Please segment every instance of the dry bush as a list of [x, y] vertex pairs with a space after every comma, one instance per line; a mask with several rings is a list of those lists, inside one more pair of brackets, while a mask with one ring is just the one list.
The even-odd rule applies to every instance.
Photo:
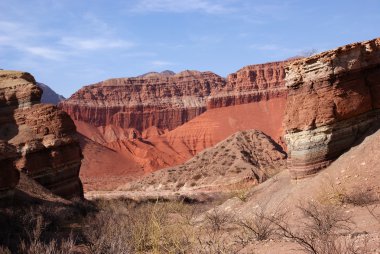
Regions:
[[231, 241], [231, 236], [228, 232], [222, 231], [216, 231], [210, 228], [202, 228], [197, 238], [197, 242], [193, 249], [195, 251], [192, 253], [207, 254], [225, 254], [238, 253], [244, 246], [233, 244]]
[[228, 213], [224, 211], [215, 208], [206, 214], [206, 222], [208, 226], [210, 226], [213, 231], [220, 231], [230, 223], [234, 221], [233, 220], [232, 216]]
[[70, 233], [70, 229], [63, 229], [69, 220], [75, 219], [80, 220], [80, 216], [81, 212], [74, 207], [65, 205], [58, 203], [52, 203], [50, 204], [37, 204], [27, 205], [20, 207], [4, 208], [0, 209], [0, 246], [4, 246], [3, 250], [7, 248], [13, 253], [70, 253], [69, 249], [75, 245], [73, 239], [69, 237]]
[[37, 254], [35, 253], [42, 254], [66, 254], [75, 253], [75, 241], [71, 238], [59, 241], [61, 242], [59, 244], [57, 240], [53, 240], [48, 243], [44, 243], [39, 239], [33, 240], [31, 243], [21, 242], [19, 253], [24, 254]]
[[329, 177], [325, 177], [319, 189], [320, 191], [318, 196], [317, 199], [320, 203], [328, 205], [340, 205], [344, 203], [345, 198], [347, 194], [347, 190], [344, 188], [342, 184], [338, 184], [334, 182], [334, 180]]
[[380, 201], [379, 195], [376, 195], [372, 190], [368, 189], [366, 189], [362, 187], [363, 188], [356, 188], [353, 190], [349, 192], [345, 192], [342, 198], [342, 202], [347, 204], [351, 204], [355, 206], [367, 206], [375, 203]]
[[365, 245], [360, 247], [355, 239], [347, 238], [353, 224], [350, 217], [342, 210], [338, 207], [331, 205], [325, 205], [315, 202], [309, 202], [300, 206], [299, 206], [302, 216], [299, 222], [301, 225], [292, 226], [283, 222], [281, 223], [276, 223], [280, 230], [281, 234], [285, 237], [294, 241], [307, 253], [316, 254], [333, 254], [350, 253], [352, 254], [367, 253], [367, 249]]
[[85, 234], [90, 243], [91, 253], [145, 253], [149, 252], [156, 253], [185, 253], [190, 247], [193, 237], [191, 228], [172, 218], [179, 211], [181, 204], [175, 203], [150, 203], [137, 205], [115, 200], [117, 201], [105, 201], [104, 204], [100, 204], [101, 210], [94, 218], [90, 218], [85, 224], [89, 225], [85, 229]]
[[6, 247], [0, 246], [0, 254], [11, 254], [11, 251]]
[[247, 218], [236, 221], [236, 224], [242, 229], [243, 233], [236, 236], [239, 242], [246, 244], [252, 241], [261, 241], [266, 240], [275, 235], [277, 231], [277, 224], [283, 220], [285, 216], [285, 212], [280, 212], [280, 208], [275, 209], [275, 211], [271, 213], [268, 210], [266, 206], [260, 207], [249, 216]]

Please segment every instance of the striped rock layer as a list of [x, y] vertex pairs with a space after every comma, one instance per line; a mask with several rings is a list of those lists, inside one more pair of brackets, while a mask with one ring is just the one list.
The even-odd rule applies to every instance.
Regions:
[[294, 178], [301, 178], [315, 173], [328, 165], [336, 158], [352, 146], [370, 126], [378, 123], [380, 118], [380, 38], [374, 40], [351, 44], [290, 63], [286, 66], [286, 76], [285, 80], [288, 94], [285, 117], [283, 125], [285, 130], [285, 139], [288, 150], [288, 166]]

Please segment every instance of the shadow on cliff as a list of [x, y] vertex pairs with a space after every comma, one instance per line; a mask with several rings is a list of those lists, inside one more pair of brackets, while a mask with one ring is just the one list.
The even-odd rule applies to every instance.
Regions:
[[332, 134], [331, 139], [328, 145], [328, 152], [326, 160], [330, 160], [333, 161], [346, 152], [352, 148], [357, 146], [361, 144], [366, 138], [370, 136], [376, 132], [380, 129], [380, 112], [372, 111], [368, 117], [373, 120], [367, 124], [360, 126], [360, 122], [363, 122], [368, 119], [364, 118], [364, 121], [362, 117], [366, 115], [366, 114], [356, 117], [348, 121], [351, 121], [353, 125], [349, 125], [349, 126], [343, 129], [339, 127], [334, 127], [332, 130]]
[[19, 128], [16, 122], [15, 116], [14, 115], [16, 110], [17, 109], [12, 107], [12, 109], [7, 109], [0, 105], [0, 112], [2, 120], [2, 123], [5, 119], [5, 123], [1, 124], [0, 127], [0, 140], [10, 141], [8, 140], [10, 140], [19, 134]]
[[379, 81], [379, 67], [369, 70], [362, 70], [353, 72], [343, 75], [334, 77], [332, 81], [336, 86], [337, 95], [341, 100], [340, 110], [346, 110], [347, 112], [339, 114], [337, 110], [337, 105], [334, 103], [334, 117], [339, 120], [332, 129], [332, 133], [331, 140], [328, 145], [328, 152], [326, 160], [334, 160], [351, 148], [360, 144], [369, 136], [376, 132], [380, 127], [380, 110], [377, 105], [378, 98], [377, 89]]

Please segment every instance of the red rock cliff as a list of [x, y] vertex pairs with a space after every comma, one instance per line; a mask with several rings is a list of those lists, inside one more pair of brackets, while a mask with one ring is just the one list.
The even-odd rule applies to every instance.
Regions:
[[82, 154], [77, 140], [75, 136], [76, 130], [74, 123], [67, 114], [51, 105], [39, 104], [42, 93], [41, 89], [37, 87], [34, 78], [28, 73], [9, 71], [0, 71], [0, 166], [0, 190], [11, 189], [17, 184], [19, 175], [17, 170], [25, 172], [29, 176], [54, 193], [67, 198], [83, 195], [82, 187], [79, 176]]
[[286, 89], [284, 80], [285, 74], [284, 67], [287, 61], [247, 66], [232, 74], [225, 80], [216, 74], [209, 72], [186, 71], [176, 74], [151, 74], [133, 78], [124, 78], [107, 80], [94, 85], [86, 86], [74, 94], [67, 100], [61, 103], [60, 107], [65, 111], [75, 120], [86, 122], [94, 126], [106, 126], [111, 124], [125, 129], [133, 128], [141, 132], [153, 126], [163, 130], [167, 129], [171, 130], [185, 123], [209, 109], [244, 104], [277, 98], [286, 98]]
[[286, 98], [285, 75], [285, 70], [284, 66], [288, 63], [286, 60], [281, 62], [274, 62], [270, 63], [246, 66], [236, 72], [229, 75], [227, 79], [227, 83], [223, 90], [214, 95], [209, 98], [208, 105], [209, 109], [214, 108], [245, 104], [253, 102], [257, 102], [274, 98]]
[[[113, 79], [82, 88], [67, 100], [61, 103], [60, 107], [71, 115], [75, 122], [80, 133], [92, 140], [116, 151], [132, 162], [128, 165], [140, 165], [144, 172], [150, 172], [158, 169], [180, 164], [189, 159], [204, 149], [212, 146], [234, 133], [238, 131], [253, 129], [258, 129], [269, 135], [277, 142], [281, 142], [282, 124], [285, 107], [286, 93], [284, 78], [284, 62], [277, 62], [265, 64], [248, 66], [229, 76], [226, 80], [210, 72], [185, 71], [174, 75], [173, 73], [162, 74], [152, 73], [135, 78]], [[98, 166], [95, 161], [89, 161], [82, 169], [86, 185], [96, 170]], [[93, 157], [87, 153], [90, 149], [84, 149], [88, 157]], [[112, 174], [111, 170], [107, 173]]]
[[225, 86], [226, 82], [222, 77], [210, 72], [185, 71], [174, 75], [170, 74], [151, 74], [133, 78], [127, 78], [111, 79], [92, 85], [84, 87], [74, 94], [67, 100], [61, 103], [60, 107], [70, 115], [75, 120], [83, 121], [95, 126], [105, 126], [111, 124], [125, 129], [129, 128], [133, 128], [141, 132], [149, 127], [154, 126], [160, 129], [173, 129], [192, 119], [206, 110], [206, 98], [213, 93], [221, 89]]
[[289, 90], [284, 125], [286, 132], [285, 139], [287, 144], [289, 157], [289, 166], [294, 178], [300, 178], [314, 173], [327, 165], [351, 146], [369, 126], [379, 121], [380, 95], [380, 38], [369, 41], [351, 44], [291, 63], [286, 67], [286, 85]]

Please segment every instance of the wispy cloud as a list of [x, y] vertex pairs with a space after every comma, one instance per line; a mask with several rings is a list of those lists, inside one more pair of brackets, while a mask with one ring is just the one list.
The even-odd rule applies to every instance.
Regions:
[[212, 14], [216, 14], [225, 13], [233, 11], [233, 8], [227, 3], [230, 1], [217, 1], [219, 2], [208, 0], [189, 0], [185, 1], [173, 0], [141, 0], [134, 6], [130, 9], [135, 12], [175, 12], [179, 13], [190, 12], [202, 12]]
[[30, 54], [47, 59], [52, 60], [62, 60], [67, 53], [61, 50], [58, 50], [47, 47], [43, 47], [39, 46], [35, 47], [23, 46], [19, 46], [18, 49]]
[[87, 31], [83, 33], [83, 37], [72, 36], [76, 31], [64, 31], [56, 30], [53, 32], [45, 30], [35, 24], [21, 23], [17, 21], [0, 20], [0, 47], [21, 52], [27, 57], [42, 58], [47, 60], [62, 61], [68, 59], [68, 56], [79, 56], [89, 51], [117, 49], [128, 49], [136, 45], [132, 41], [126, 40], [110, 33], [107, 24], [94, 16], [90, 15], [85, 15], [84, 22], [88, 22], [90, 26], [96, 23], [97, 31]]
[[130, 48], [134, 46], [135, 44], [129, 41], [119, 39], [109, 38], [94, 38], [90, 39], [86, 38], [70, 37], [65, 37], [61, 39], [60, 43], [64, 45], [75, 49], [82, 50], [99, 50], [103, 49], [124, 48]]

